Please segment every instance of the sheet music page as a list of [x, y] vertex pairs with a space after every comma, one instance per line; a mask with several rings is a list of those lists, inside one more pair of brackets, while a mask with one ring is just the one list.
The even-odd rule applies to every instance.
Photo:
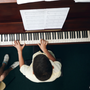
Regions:
[[54, 28], [52, 29], [57, 28], [61, 29], [62, 28], [67, 16], [69, 9], [70, 8], [54, 8], [52, 9], [46, 9], [46, 14], [45, 25], [45, 29], [51, 29]]
[[43, 1], [45, 0], [17, 0], [17, 4], [21, 4], [33, 2], [38, 2]]
[[17, 0], [17, 4], [22, 4], [27, 3], [34, 2], [47, 1], [59, 1], [57, 0]]
[[50, 29], [57, 29], [55, 28], [60, 29], [62, 28], [67, 16], [69, 9], [70, 8], [52, 8], [50, 9], [38, 9], [24, 10], [20, 10], [21, 15], [23, 22], [23, 23], [25, 30], [35, 30]]
[[23, 23], [25, 30], [35, 30], [44, 29], [44, 28], [45, 24], [44, 26], [45, 22], [45, 11], [42, 9], [33, 9], [35, 10], [31, 9], [33, 10], [20, 10], [23, 22]]
[[47, 1], [60, 1], [58, 0], [44, 0]]
[[73, 0], [76, 2], [90, 2], [90, 0]]

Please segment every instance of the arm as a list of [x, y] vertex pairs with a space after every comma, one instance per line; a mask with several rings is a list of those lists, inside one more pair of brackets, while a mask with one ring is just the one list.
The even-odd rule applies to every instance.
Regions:
[[20, 68], [23, 64], [24, 66], [24, 60], [22, 55], [22, 51], [25, 46], [25, 44], [22, 46], [21, 46], [19, 41], [14, 41], [14, 47], [17, 49], [18, 53], [19, 62]]
[[42, 51], [46, 54], [49, 59], [53, 61], [57, 61], [56, 60], [48, 51], [46, 47], [47, 45], [47, 41], [46, 41], [42, 39], [40, 40], [40, 44], [38, 44], [38, 45]]

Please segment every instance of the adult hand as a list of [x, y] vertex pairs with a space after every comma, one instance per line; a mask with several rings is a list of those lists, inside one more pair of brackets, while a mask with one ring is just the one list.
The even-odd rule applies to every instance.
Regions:
[[46, 50], [46, 45], [47, 47], [48, 42], [42, 39], [41, 39], [39, 44], [38, 45], [43, 52]]
[[18, 52], [23, 50], [23, 49], [25, 46], [25, 44], [21, 46], [19, 41], [16, 41], [15, 39], [13, 47], [14, 46], [17, 50]]

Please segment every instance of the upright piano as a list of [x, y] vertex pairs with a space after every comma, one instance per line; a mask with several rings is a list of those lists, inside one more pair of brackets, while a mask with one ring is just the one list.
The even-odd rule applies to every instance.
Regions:
[[[27, 45], [35, 45], [40, 42], [40, 38], [41, 39], [47, 40], [49, 44], [65, 44], [82, 43], [90, 43], [90, 3], [75, 3], [74, 0], [59, 0], [61, 1], [44, 2], [39, 2], [23, 4], [19, 5], [15, 2], [4, 3], [0, 3], [0, 46], [12, 46], [15, 40], [19, 40], [21, 44], [27, 43], [25, 44]], [[62, 29], [56, 30], [58, 29], [54, 30], [50, 29], [51, 30], [46, 30], [32, 31], [32, 30], [28, 32], [25, 31], [23, 25], [20, 13], [20, 10], [27, 9], [33, 9], [50, 8], [57, 8], [60, 7], [70, 7], [70, 11], [69, 12], [66, 20]]]

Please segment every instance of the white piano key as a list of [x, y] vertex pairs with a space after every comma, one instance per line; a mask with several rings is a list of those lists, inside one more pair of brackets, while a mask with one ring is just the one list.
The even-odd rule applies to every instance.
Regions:
[[15, 41], [16, 39], [16, 33], [15, 35]]
[[[40, 41], [40, 32], [39, 34], [39, 41]], [[39, 43], [40, 43], [40, 42], [39, 42]]]
[[88, 29], [88, 38], [90, 41], [90, 31]]
[[3, 35], [3, 43], [4, 41], [4, 33]]
[[82, 40], [82, 31], [80, 31], [81, 37]]
[[68, 31], [68, 39], [70, 39], [70, 31]]
[[46, 40], [45, 33], [44, 31], [44, 40]]
[[[60, 31], [60, 34], [57, 33], [59, 32], [56, 32], [56, 38], [53, 39], [52, 36], [52, 32], [50, 32], [51, 38], [51, 40], [48, 36], [49, 39], [46, 40], [50, 43], [69, 43], [82, 42], [90, 42], [90, 32], [88, 29], [87, 33], [88, 35], [88, 39], [87, 37], [83, 38], [82, 37], [82, 32], [83, 31], [78, 31], [78, 33], [77, 32], [76, 30], [75, 33], [75, 38], [70, 38], [70, 31], [68, 31], [68, 38], [65, 39], [65, 33], [63, 32], [61, 33]], [[35, 44], [40, 43], [40, 33], [36, 34], [39, 35], [39, 40], [37, 39], [33, 40], [33, 32], [32, 35], [32, 40], [28, 40], [28, 32], [27, 34], [27, 41], [26, 39], [22, 41], [21, 38], [21, 34], [19, 34], [20, 36], [20, 43], [22, 44], [26, 43], [27, 44]], [[9, 41], [9, 39], [12, 39], [10, 38], [12, 37], [9, 38], [9, 36], [12, 34], [8, 34], [8, 37], [8, 41], [4, 41], [5, 38], [6, 40], [7, 38], [7, 37], [5, 37], [3, 36], [7, 34], [4, 34], [0, 34], [0, 40], [1, 40], [1, 35], [2, 35], [3, 39], [4, 40], [2, 41], [0, 41], [0, 46], [1, 45], [11, 45], [15, 42], [13, 41]], [[81, 38], [77, 38], [77, 34], [78, 34], [79, 34], [79, 32], [80, 32]], [[60, 35], [61, 38], [63, 33], [63, 39], [59, 38], [58, 40], [58, 35]], [[14, 34], [15, 39], [16, 41], [16, 34]], [[44, 39], [45, 37], [45, 32], [43, 32], [44, 34]], [[71, 33], [74, 34], [74, 32]], [[84, 33], [86, 33], [85, 31]], [[74, 35], [73, 34], [73, 36], [74, 36]]]

